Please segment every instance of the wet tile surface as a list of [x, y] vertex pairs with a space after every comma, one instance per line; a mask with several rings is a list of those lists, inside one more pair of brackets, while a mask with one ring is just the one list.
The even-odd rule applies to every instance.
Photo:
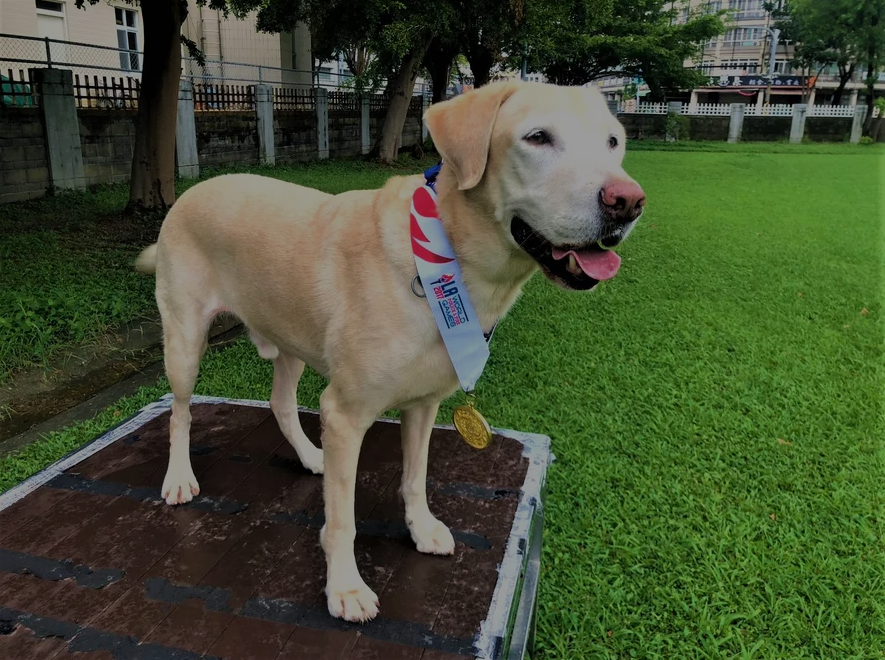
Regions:
[[[358, 659], [445, 659], [471, 656], [471, 644], [488, 609], [528, 464], [517, 441], [499, 437], [483, 452], [468, 447], [452, 430], [434, 429], [428, 467], [428, 495], [431, 511], [457, 533], [454, 558], [418, 554], [403, 522], [399, 425], [380, 421], [368, 431], [361, 454], [355, 504], [358, 528], [355, 550], [360, 573], [382, 600], [379, 619], [361, 627], [332, 619], [324, 607], [325, 557], [318, 540], [323, 518], [322, 479], [304, 470], [268, 409], [226, 404], [200, 404], [192, 407], [192, 463], [201, 486], [201, 498], [186, 506], [171, 508], [158, 498], [166, 466], [169, 417], [166, 412], [68, 470], [62, 478], [41, 487], [0, 514], [0, 658], [114, 658], [138, 645], [158, 658], [224, 658], [230, 660]], [[301, 421], [309, 437], [319, 445], [319, 421], [315, 414], [304, 412]]]

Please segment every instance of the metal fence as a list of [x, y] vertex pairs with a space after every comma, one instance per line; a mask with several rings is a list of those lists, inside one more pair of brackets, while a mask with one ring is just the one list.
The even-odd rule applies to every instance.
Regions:
[[[110, 78], [140, 80], [143, 63], [143, 52], [52, 39], [0, 33], [0, 69], [3, 73], [2, 83], [13, 81], [8, 71], [20, 73], [17, 79], [20, 83], [29, 68], [43, 67], [69, 69], [83, 77], [106, 76]], [[182, 78], [190, 80], [196, 85], [212, 86], [249, 85], [258, 83], [307, 89], [317, 87], [332, 90], [354, 90], [353, 75], [330, 71], [323, 67], [313, 71], [227, 61], [207, 60], [203, 63], [185, 56], [182, 60]], [[417, 81], [413, 93], [417, 95], [430, 95], [429, 85]]]
[[194, 104], [195, 110], [255, 110], [255, 86], [249, 85], [202, 84], [194, 84]]
[[73, 74], [73, 88], [77, 107], [84, 108], [129, 109], [137, 109], [140, 92], [140, 80], [131, 77], [124, 77]]
[[10, 69], [0, 70], [0, 107], [9, 106], [31, 107], [37, 105], [38, 100], [33, 92], [33, 84], [30, 77], [30, 70], [17, 69]]

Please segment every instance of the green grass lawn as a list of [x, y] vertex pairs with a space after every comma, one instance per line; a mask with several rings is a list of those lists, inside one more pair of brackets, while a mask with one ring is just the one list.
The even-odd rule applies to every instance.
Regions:
[[[830, 153], [737, 149], [717, 153], [643, 150], [629, 153], [625, 168], [642, 183], [649, 198], [648, 212], [621, 252], [625, 261], [619, 276], [590, 295], [562, 292], [537, 276], [496, 334], [491, 359], [479, 391], [483, 411], [494, 425], [549, 434], [558, 460], [550, 469], [537, 659], [882, 659], [885, 644], [882, 416], [881, 200], [885, 185], [879, 152], [842, 149]], [[0, 490], [10, 485], [167, 391], [163, 382], [0, 463]], [[268, 398], [272, 370], [246, 341], [206, 357], [198, 392], [223, 396]], [[331, 169], [339, 186], [376, 185], [384, 176]], [[304, 404], [316, 407], [322, 381], [309, 372], [299, 392]], [[299, 176], [325, 181], [323, 169], [306, 168]]]
[[[126, 186], [116, 185], [51, 196], [25, 203], [0, 205], [0, 383], [8, 379], [18, 369], [45, 364], [50, 357], [67, 347], [92, 341], [112, 326], [155, 311], [152, 281], [134, 272], [132, 262], [142, 248], [155, 240], [160, 218], [146, 218], [140, 226], [119, 219], [128, 195]], [[269, 170], [275, 176], [335, 193], [356, 188], [379, 187], [391, 174], [412, 172], [420, 168], [412, 158], [404, 157], [396, 166], [388, 168], [357, 161], [326, 162]], [[179, 194], [195, 182], [178, 181]], [[269, 172], [260, 168], [248, 168], [255, 172]], [[219, 172], [205, 172], [204, 179]]]

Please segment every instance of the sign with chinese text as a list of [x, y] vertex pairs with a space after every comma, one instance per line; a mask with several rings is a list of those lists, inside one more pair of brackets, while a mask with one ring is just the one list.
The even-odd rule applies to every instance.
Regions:
[[[737, 75], [711, 76], [707, 87], [733, 88], [756, 87], [765, 87], [769, 84], [766, 77], [761, 75], [753, 75], [749, 76]], [[783, 87], [790, 88], [801, 88], [804, 86], [812, 86], [814, 82], [814, 78], [809, 78], [805, 76], [789, 75], [781, 75], [772, 79], [771, 84], [773, 88]]]

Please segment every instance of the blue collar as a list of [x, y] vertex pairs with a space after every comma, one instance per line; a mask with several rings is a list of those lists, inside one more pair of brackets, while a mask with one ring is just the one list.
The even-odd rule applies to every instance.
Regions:
[[424, 175], [426, 183], [435, 193], [436, 191], [436, 187], [437, 177], [443, 164], [441, 160], [438, 164], [430, 168], [424, 172]]

